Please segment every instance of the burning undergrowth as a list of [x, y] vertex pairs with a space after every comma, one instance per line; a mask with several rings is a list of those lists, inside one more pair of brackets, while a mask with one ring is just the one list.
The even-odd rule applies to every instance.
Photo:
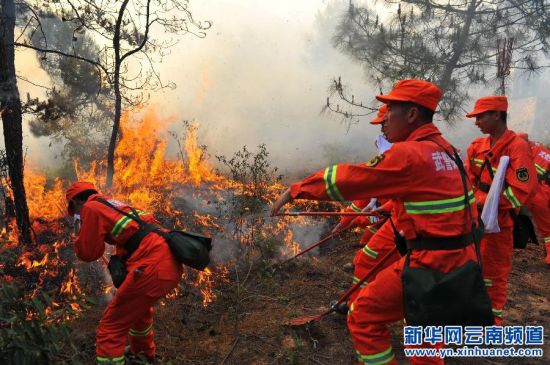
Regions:
[[[105, 194], [152, 213], [167, 227], [176, 227], [213, 236], [212, 264], [203, 273], [188, 269], [179, 287], [167, 299], [188, 296], [199, 306], [207, 306], [218, 297], [223, 286], [230, 285], [239, 271], [249, 272], [254, 266], [268, 275], [273, 273], [275, 261], [282, 257], [297, 253], [303, 238], [313, 241], [318, 238], [324, 228], [313, 220], [305, 218], [278, 219], [269, 217], [269, 208], [283, 188], [276, 168], [270, 167], [266, 145], [260, 145], [255, 153], [244, 147], [231, 157], [216, 156], [221, 170], [215, 170], [209, 162], [205, 147], [197, 143], [197, 124], [182, 123], [179, 133], [168, 129], [178, 127], [175, 123], [159, 119], [153, 110], [143, 110], [131, 116], [127, 115], [122, 119], [121, 135], [116, 154], [114, 184], [109, 190], [105, 186], [105, 162], [100, 160], [87, 165], [75, 161], [74, 168], [78, 179], [92, 182]], [[24, 297], [32, 301], [44, 299], [41, 310], [29, 310], [28, 318], [43, 312], [46, 322], [57, 323], [75, 318], [86, 309], [90, 300], [107, 300], [112, 292], [105, 265], [101, 260], [91, 265], [77, 263], [72, 248], [72, 222], [66, 217], [64, 191], [70, 182], [57, 179], [50, 181], [36, 169], [27, 166], [25, 183], [35, 243], [24, 247], [16, 244], [14, 224], [10, 218], [10, 193], [5, 180], [3, 186], [7, 224], [2, 233], [2, 255], [6, 257], [0, 267], [0, 283], [14, 283], [25, 292]], [[176, 157], [168, 157], [166, 151], [170, 136], [174, 138], [180, 149]], [[316, 209], [318, 204], [309, 202], [295, 207], [301, 209]]]

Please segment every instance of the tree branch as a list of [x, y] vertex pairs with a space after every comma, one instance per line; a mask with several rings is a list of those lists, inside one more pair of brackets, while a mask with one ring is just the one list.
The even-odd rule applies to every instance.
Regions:
[[150, 14], [150, 6], [151, 0], [147, 0], [146, 13], [146, 18], [145, 27], [146, 25], [144, 36], [140, 45], [132, 50], [131, 50], [126, 53], [120, 58], [120, 62], [122, 62], [128, 57], [140, 51], [144, 47], [148, 40], [149, 31], [151, 26], [154, 22], [149, 22]]
[[84, 57], [63, 52], [58, 50], [54, 50], [37, 47], [24, 43], [14, 42], [14, 45], [17, 47], [32, 49], [39, 52], [55, 54], [66, 57], [77, 59], [88, 63], [93, 65], [98, 68], [99, 71], [105, 73], [108, 77], [109, 73], [107, 70], [102, 64], [97, 61], [92, 60]]

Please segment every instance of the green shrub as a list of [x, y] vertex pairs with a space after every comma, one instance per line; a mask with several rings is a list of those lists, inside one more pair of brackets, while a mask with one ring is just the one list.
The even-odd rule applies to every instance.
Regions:
[[20, 287], [13, 283], [3, 283], [0, 287], [0, 363], [17, 365], [59, 363], [61, 362], [55, 357], [60, 354], [61, 350], [68, 346], [72, 346], [66, 326], [56, 321], [64, 317], [65, 311], [55, 307], [49, 294], [44, 293], [33, 296], [25, 293]]

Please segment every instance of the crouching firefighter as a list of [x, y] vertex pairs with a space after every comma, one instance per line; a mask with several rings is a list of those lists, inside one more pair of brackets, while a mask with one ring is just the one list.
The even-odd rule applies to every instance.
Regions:
[[[477, 212], [471, 207], [474, 203], [472, 188], [467, 180], [465, 168], [456, 151], [443, 137], [431, 120], [442, 94], [441, 90], [432, 83], [420, 80], [401, 80], [388, 95], [380, 95], [375, 98], [388, 105], [385, 134], [392, 147], [367, 163], [334, 165], [291, 185], [273, 205], [272, 214], [276, 215], [283, 205], [295, 199], [326, 200], [356, 200], [374, 196], [384, 199], [392, 199], [396, 222], [406, 241], [406, 255], [377, 274], [376, 278], [361, 290], [351, 305], [348, 317], [348, 325], [360, 364], [397, 364], [391, 344], [389, 324], [405, 318], [409, 326], [489, 325], [494, 322], [489, 298], [482, 278], [477, 247]], [[443, 359], [436, 357], [411, 358], [411, 364], [443, 364]], [[427, 343], [421, 347], [432, 347]]]
[[[116, 246], [116, 255], [111, 256], [109, 268], [114, 284], [118, 289], [114, 297], [105, 310], [98, 326], [96, 336], [96, 364], [124, 364], [127, 338], [128, 338], [130, 355], [142, 355], [152, 362], [155, 355], [155, 344], [153, 338], [153, 305], [176, 287], [183, 273], [182, 263], [190, 264], [181, 258], [177, 245], [182, 242], [172, 239], [175, 234], [186, 234], [179, 231], [168, 231], [161, 227], [156, 219], [149, 213], [134, 209], [126, 204], [117, 201], [100, 194], [91, 182], [76, 182], [69, 187], [66, 193], [69, 216], [80, 215], [81, 219], [80, 229], [74, 243], [74, 249], [78, 258], [89, 263], [101, 258], [105, 250], [105, 243]], [[198, 263], [195, 256], [193, 268], [203, 269], [208, 263], [208, 254], [209, 249], [198, 248], [202, 261]], [[184, 242], [182, 246], [186, 246], [189, 242]], [[183, 248], [189, 253], [188, 247]]]

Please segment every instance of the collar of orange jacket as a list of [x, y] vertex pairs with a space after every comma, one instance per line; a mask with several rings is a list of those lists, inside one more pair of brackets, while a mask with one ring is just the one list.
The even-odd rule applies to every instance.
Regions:
[[415, 141], [422, 140], [426, 139], [430, 137], [434, 137], [441, 136], [441, 132], [440, 131], [433, 123], [428, 123], [421, 126], [412, 132], [406, 140], [407, 141]]
[[483, 138], [480, 147], [480, 152], [487, 152], [491, 151], [495, 154], [497, 154], [516, 138], [518, 138], [515, 132], [511, 130], [507, 129], [491, 148], [490, 141], [490, 136]]

